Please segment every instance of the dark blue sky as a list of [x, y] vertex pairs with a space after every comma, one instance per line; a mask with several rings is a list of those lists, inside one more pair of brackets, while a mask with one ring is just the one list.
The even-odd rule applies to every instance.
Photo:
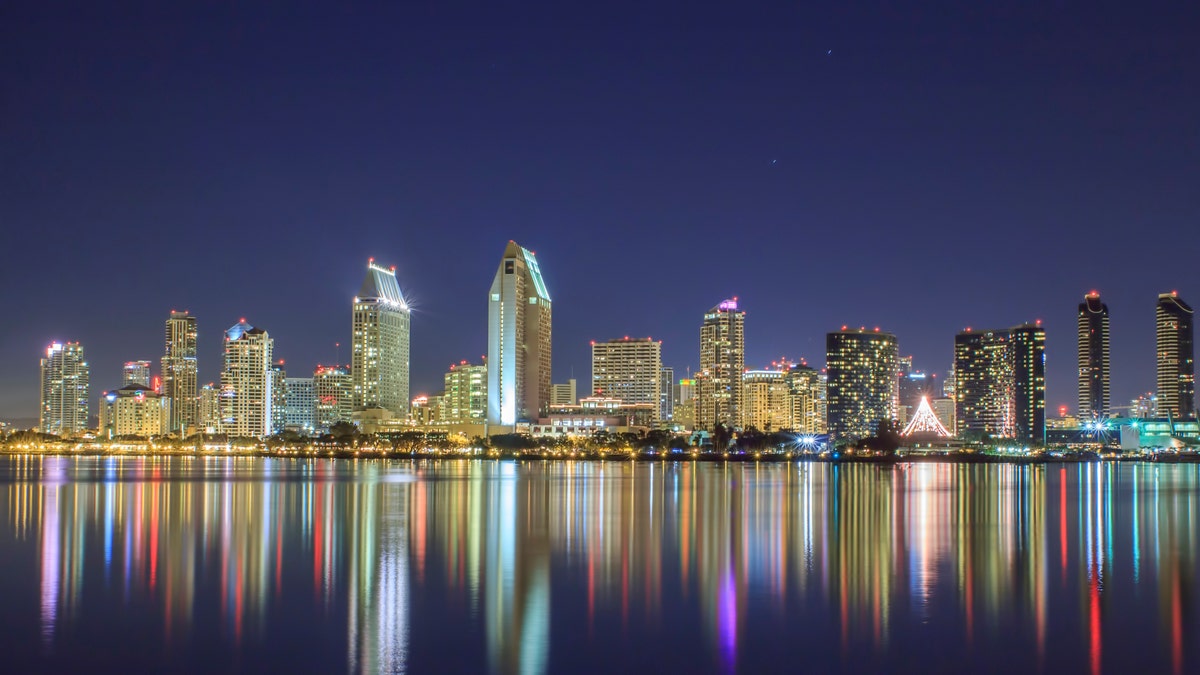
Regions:
[[1200, 3], [947, 2], [943, 3], [473, 3], [441, 1], [327, 8], [324, 3], [209, 3], [186, 10], [181, 3], [9, 3], [0, 27], [0, 417], [36, 416], [39, 353], [50, 340], [81, 340], [90, 356], [95, 392], [118, 385], [123, 360], [161, 356], [164, 317], [175, 307], [199, 316], [202, 379], [217, 379], [221, 332], [243, 316], [275, 336], [277, 352], [297, 372], [334, 359], [334, 343], [350, 337], [350, 304], [369, 256], [393, 265], [413, 302], [413, 391], [435, 393], [448, 363], [485, 353], [486, 291], [508, 238], [536, 250], [554, 300], [554, 378], [589, 380], [589, 339], [650, 335], [664, 340], [664, 361], [679, 368], [697, 363], [698, 324], [705, 309], [735, 294], [747, 310], [747, 365], [761, 365], [781, 355], [823, 363], [824, 333], [848, 323], [893, 331], [919, 368], [944, 374], [957, 330], [1043, 319], [1048, 331], [1048, 406], [1075, 403], [1075, 307], [1086, 291], [1100, 289], [1113, 314], [1114, 403], [1153, 387], [1155, 294], [1172, 289], [1200, 305]]

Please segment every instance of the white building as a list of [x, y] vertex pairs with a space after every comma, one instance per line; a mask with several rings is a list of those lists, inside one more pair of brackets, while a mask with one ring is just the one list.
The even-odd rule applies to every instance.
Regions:
[[410, 310], [397, 282], [394, 269], [377, 266], [371, 258], [360, 292], [353, 300], [352, 353], [351, 371], [353, 386], [352, 405], [354, 409], [384, 408], [401, 418], [407, 417], [410, 391]]
[[489, 293], [488, 342], [488, 420], [491, 424], [514, 425], [518, 420], [533, 421], [548, 408], [551, 385], [551, 301], [537, 261], [532, 252], [510, 241], [506, 248]]
[[350, 422], [353, 409], [352, 377], [344, 366], [318, 366], [312, 378], [315, 407], [315, 426], [318, 431], [327, 432], [335, 424], [342, 422]]
[[99, 421], [101, 436], [108, 438], [123, 436], [134, 436], [147, 437], [158, 436], [169, 432], [170, 424], [170, 401], [143, 384], [135, 383], [126, 385], [117, 390], [106, 392], [101, 396]]
[[236, 437], [261, 438], [271, 434], [272, 414], [272, 364], [273, 342], [266, 331], [252, 326], [243, 319], [226, 331], [224, 338], [224, 363], [221, 375], [221, 432]]
[[140, 360], [126, 362], [123, 367], [123, 385], [140, 385], [146, 387], [150, 387], [151, 371], [150, 361]]
[[198, 425], [197, 390], [198, 379], [197, 360], [197, 329], [196, 318], [185, 311], [172, 311], [166, 323], [164, 355], [161, 360], [162, 393], [171, 400], [171, 431], [179, 431], [186, 435]]
[[46, 355], [41, 361], [40, 430], [44, 433], [59, 435], [65, 437], [88, 430], [90, 379], [90, 367], [84, 357], [83, 347], [77, 342], [60, 343], [54, 342], [46, 348]]
[[314, 381], [312, 377], [289, 377], [284, 380], [285, 393], [284, 398], [285, 410], [284, 414], [285, 428], [307, 434], [313, 433], [316, 427], [315, 414], [316, 407], [315, 398]]
[[649, 403], [661, 408], [661, 342], [648, 338], [627, 338], [591, 343], [592, 353], [592, 387], [589, 396], [613, 398], [632, 404]]

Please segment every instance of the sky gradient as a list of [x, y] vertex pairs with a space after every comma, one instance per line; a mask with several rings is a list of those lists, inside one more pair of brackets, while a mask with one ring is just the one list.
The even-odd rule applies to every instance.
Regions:
[[370, 257], [393, 266], [412, 303], [412, 392], [437, 394], [447, 365], [486, 352], [486, 295], [507, 239], [536, 251], [554, 302], [554, 379], [590, 380], [589, 340], [628, 336], [662, 338], [665, 364], [682, 371], [698, 362], [698, 333], [703, 311], [734, 295], [746, 310], [747, 365], [755, 368], [783, 355], [823, 363], [824, 334], [847, 323], [891, 330], [919, 369], [945, 374], [957, 331], [1043, 320], [1047, 333], [1047, 407], [1075, 406], [1075, 308], [1087, 291], [1098, 289], [1112, 312], [1113, 404], [1154, 387], [1154, 309], [1157, 293], [1174, 290], [1195, 306], [1200, 296], [1200, 3], [630, 3], [476, 3], [439, 1], [330, 9], [318, 2], [247, 8], [243, 5], [15, 3], [5, 7], [0, 36], [0, 419], [37, 417], [39, 356], [49, 341], [82, 340], [92, 367], [93, 396], [119, 385], [123, 361], [162, 356], [164, 321], [171, 309], [188, 309], [199, 318], [201, 381], [218, 379], [221, 332], [241, 318], [269, 331], [291, 374], [310, 374], [315, 364], [349, 359], [350, 307]]

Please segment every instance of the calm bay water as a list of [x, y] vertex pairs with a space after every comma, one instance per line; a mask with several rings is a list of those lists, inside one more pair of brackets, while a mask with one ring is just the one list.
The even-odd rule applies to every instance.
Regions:
[[34, 458], [0, 457], [0, 668], [9, 673], [102, 670], [185, 672], [811, 672], [1177, 672], [1200, 671], [1200, 467], [1185, 465], [908, 465], [568, 463], [468, 461], [432, 462], [194, 458]]

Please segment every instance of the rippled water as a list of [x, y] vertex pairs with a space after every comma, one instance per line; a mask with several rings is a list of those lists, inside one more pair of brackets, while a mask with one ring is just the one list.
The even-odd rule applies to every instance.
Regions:
[[7, 672], [125, 670], [173, 672], [733, 672], [886, 670], [890, 672], [1180, 672], [1200, 670], [1200, 591], [1197, 587], [1200, 467], [1110, 464], [1044, 466], [604, 463], [455, 461], [439, 462], [172, 458], [139, 459], [0, 458], [0, 661]]

